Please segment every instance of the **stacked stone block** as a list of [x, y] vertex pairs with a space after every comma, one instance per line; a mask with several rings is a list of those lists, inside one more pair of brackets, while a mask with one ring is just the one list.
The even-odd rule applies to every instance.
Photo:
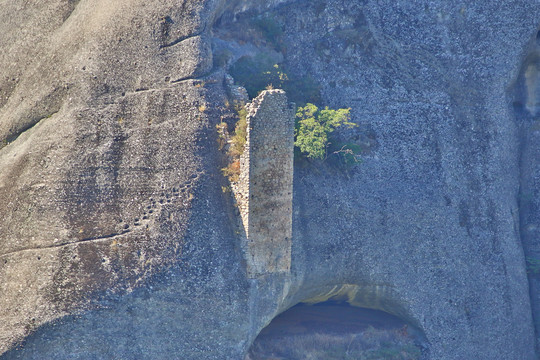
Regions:
[[293, 165], [294, 149], [294, 107], [290, 105], [283, 90], [268, 90], [263, 92], [248, 105], [247, 126], [247, 140], [241, 160], [241, 172], [239, 186], [238, 202], [246, 236], [246, 244], [247, 270], [250, 277], [256, 277], [270, 273], [289, 271], [291, 262], [292, 212]]

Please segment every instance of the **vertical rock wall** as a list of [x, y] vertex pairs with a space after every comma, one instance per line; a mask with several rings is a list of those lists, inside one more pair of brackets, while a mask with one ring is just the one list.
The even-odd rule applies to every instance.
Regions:
[[284, 90], [269, 90], [262, 93], [248, 105], [247, 129], [247, 140], [241, 160], [240, 191], [243, 201], [240, 207], [241, 214], [247, 238], [246, 252], [248, 273], [250, 277], [256, 277], [263, 274], [290, 270], [291, 256], [293, 163], [294, 131], [294, 110], [290, 108]]
[[520, 191], [518, 199], [519, 203], [520, 234], [528, 266], [528, 274], [532, 308], [538, 344], [538, 335], [540, 327], [540, 270], [538, 266], [540, 262], [540, 209], [540, 50], [539, 31], [535, 40], [531, 42], [529, 51], [523, 63], [522, 68], [514, 89], [514, 99], [513, 103], [517, 126], [519, 127], [520, 137]]

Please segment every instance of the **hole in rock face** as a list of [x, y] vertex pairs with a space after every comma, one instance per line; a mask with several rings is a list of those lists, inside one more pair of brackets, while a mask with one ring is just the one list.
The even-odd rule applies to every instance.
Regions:
[[265, 328], [261, 332], [252, 345], [245, 360], [267, 360], [286, 359], [290, 360], [311, 359], [394, 359], [405, 360], [420, 359], [422, 354], [420, 347], [416, 345], [416, 330], [397, 317], [382, 311], [350, 306], [343, 302], [328, 301], [312, 305], [300, 303], [279, 315]]

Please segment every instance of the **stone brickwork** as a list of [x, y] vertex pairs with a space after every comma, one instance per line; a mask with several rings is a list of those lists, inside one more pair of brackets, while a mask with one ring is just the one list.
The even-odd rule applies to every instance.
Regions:
[[294, 136], [294, 107], [290, 106], [284, 90], [268, 90], [263, 92], [248, 105], [247, 123], [248, 127], [246, 144], [241, 160], [241, 172], [237, 195], [238, 203], [246, 235], [245, 251], [246, 251], [247, 270], [250, 277], [255, 277], [269, 273], [290, 271], [291, 257], [292, 213], [293, 160]]

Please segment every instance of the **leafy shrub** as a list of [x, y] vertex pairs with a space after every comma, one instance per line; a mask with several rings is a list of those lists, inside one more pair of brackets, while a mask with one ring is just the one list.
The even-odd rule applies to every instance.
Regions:
[[338, 164], [346, 168], [356, 165], [360, 162], [360, 154], [362, 150], [361, 146], [357, 144], [353, 143], [342, 143], [336, 141], [329, 143], [328, 150], [329, 154], [335, 155], [338, 160]]
[[[296, 137], [295, 144], [308, 158], [326, 160], [329, 143], [329, 135], [337, 128], [341, 126], [353, 127], [357, 125], [350, 121], [350, 109], [343, 109], [333, 110], [326, 107], [320, 111], [316, 105], [309, 103], [304, 107], [299, 107], [296, 114], [297, 123], [295, 133]], [[347, 154], [351, 154], [354, 149], [348, 149]]]
[[[321, 110], [314, 104], [308, 103], [305, 107], [297, 107], [295, 137], [295, 162], [299, 157], [299, 152], [309, 159], [326, 160], [330, 154], [338, 160], [338, 165], [348, 167], [358, 163], [359, 161], [360, 146], [353, 143], [346, 143], [342, 144], [336, 141], [330, 141], [330, 134], [337, 128], [343, 126], [351, 128], [358, 126], [350, 121], [350, 109], [346, 108], [335, 110], [326, 107]], [[240, 173], [240, 158], [243, 152], [247, 139], [247, 111], [244, 104], [237, 104], [235, 108], [238, 116], [234, 131], [230, 138], [228, 153], [228, 165], [222, 169], [223, 174], [228, 177], [231, 182], [238, 182]], [[229, 137], [226, 124], [222, 123], [217, 126], [220, 142], [220, 148], [223, 147]]]

